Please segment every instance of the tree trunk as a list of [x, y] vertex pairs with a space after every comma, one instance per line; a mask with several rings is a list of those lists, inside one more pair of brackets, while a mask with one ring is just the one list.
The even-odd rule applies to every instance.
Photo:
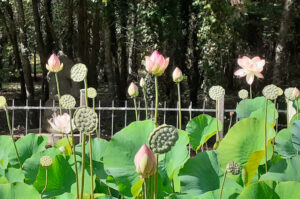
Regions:
[[44, 0], [44, 6], [43, 13], [45, 20], [46, 41], [46, 45], [47, 51], [49, 55], [53, 53], [53, 49], [54, 50], [58, 51], [59, 49], [58, 39], [57, 39], [52, 22], [53, 21], [52, 12], [52, 6], [51, 1], [53, 0]]
[[38, 8], [38, 0], [32, 0], [32, 4], [34, 21], [36, 37], [36, 42], [38, 47], [38, 51], [40, 58], [40, 62], [43, 73], [42, 88], [42, 92], [44, 96], [43, 99], [45, 102], [49, 97], [49, 87], [47, 79], [46, 80], [47, 74], [46, 63], [49, 55], [48, 54], [46, 50], [45, 46], [41, 29], [41, 20]]
[[70, 58], [73, 59], [74, 57], [73, 41], [74, 31], [74, 25], [73, 8], [73, 0], [67, 0], [66, 9], [67, 14], [68, 12], [67, 28], [66, 39], [65, 37], [66, 42], [63, 43], [66, 55]]
[[294, 0], [285, 0], [284, 7], [284, 9], [282, 13], [282, 17], [280, 27], [278, 42], [275, 49], [275, 58], [273, 74], [273, 82], [280, 85], [284, 80], [283, 76], [286, 76], [287, 68], [287, 59], [285, 50], [288, 33], [290, 27], [292, 15], [292, 5], [294, 2]]
[[136, 11], [137, 7], [136, 2], [135, 0], [132, 0], [132, 2], [130, 5], [130, 16], [132, 16], [127, 19], [129, 19], [129, 23], [128, 28], [131, 32], [130, 36], [129, 37], [128, 57], [128, 66], [127, 73], [131, 75], [136, 74], [137, 74], [136, 57], [136, 52], [135, 48], [136, 44], [135, 36], [136, 38], [135, 30], [137, 21], [136, 16]]

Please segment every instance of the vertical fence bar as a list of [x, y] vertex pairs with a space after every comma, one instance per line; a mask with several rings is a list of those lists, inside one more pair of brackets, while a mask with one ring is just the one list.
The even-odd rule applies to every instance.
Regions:
[[39, 103], [39, 134], [41, 134], [42, 126], [41, 128], [41, 123], [42, 119], [41, 121], [42, 113], [42, 102], [40, 98]]
[[111, 122], [112, 120], [111, 129], [111, 139], [113, 137], [113, 133], [114, 119], [114, 100], [112, 100], [112, 118]]
[[204, 111], [206, 106], [206, 99], [204, 98], [202, 109], [203, 109], [203, 114], [206, 112]]
[[27, 136], [28, 130], [28, 100], [26, 100], [26, 119], [25, 123], [26, 121], [25, 126], [25, 132]]
[[151, 101], [151, 120], [153, 120], [153, 101]]
[[164, 124], [166, 124], [166, 101], [164, 101]]
[[99, 102], [98, 108], [99, 106], [98, 117], [99, 121], [98, 126], [98, 130], [100, 138], [101, 138], [101, 102], [100, 100], [99, 100], [98, 104]]
[[127, 124], [127, 100], [125, 100], [125, 117], [124, 115], [125, 119], [124, 118], [125, 122], [124, 120], [125, 126], [126, 128]]
[[14, 125], [15, 121], [14, 123], [15, 108], [15, 101], [13, 98], [12, 103], [12, 132], [14, 129]]

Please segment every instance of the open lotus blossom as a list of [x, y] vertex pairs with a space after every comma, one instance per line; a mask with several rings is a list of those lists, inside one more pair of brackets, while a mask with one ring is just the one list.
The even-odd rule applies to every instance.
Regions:
[[55, 54], [52, 54], [48, 60], [47, 64], [46, 65], [47, 70], [49, 70], [51, 72], [58, 72], [62, 70], [63, 68], [63, 64], [61, 64], [59, 59], [58, 58]]
[[151, 54], [150, 58], [149, 56], [146, 56], [145, 64], [146, 68], [147, 71], [152, 74], [159, 76], [163, 74], [169, 63], [169, 58], [164, 58], [164, 56], [160, 54], [159, 54], [157, 50], [156, 50]]
[[172, 74], [173, 81], [177, 83], [182, 81], [183, 79], [182, 71], [177, 67], [176, 67]]
[[63, 115], [59, 115], [53, 114], [53, 117], [49, 120], [48, 121], [51, 126], [56, 133], [62, 133], [66, 134], [70, 133], [71, 129], [70, 122], [70, 118], [69, 114], [65, 113]]
[[149, 177], [155, 172], [156, 168], [156, 159], [154, 153], [149, 149], [147, 145], [144, 144], [135, 155], [134, 161], [136, 168], [136, 172], [143, 178], [145, 178]]
[[299, 89], [295, 87], [293, 90], [292, 95], [292, 97], [296, 100], [300, 97], [300, 93]]
[[253, 85], [252, 84], [254, 80], [254, 76], [258, 77], [259, 78], [264, 78], [264, 77], [261, 72], [263, 71], [263, 68], [265, 64], [265, 60], [257, 56], [251, 59], [249, 57], [245, 56], [242, 56], [244, 57], [238, 59], [238, 65], [242, 67], [243, 68], [238, 70], [233, 74], [240, 77], [242, 77], [246, 76], [246, 80], [249, 85]]
[[129, 96], [131, 96], [133, 98], [138, 96], [138, 88], [135, 83], [132, 82], [128, 88], [128, 92]]

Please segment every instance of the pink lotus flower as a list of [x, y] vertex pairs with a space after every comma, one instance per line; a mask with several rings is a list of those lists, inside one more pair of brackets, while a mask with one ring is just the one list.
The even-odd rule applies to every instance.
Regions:
[[293, 90], [292, 95], [295, 100], [297, 100], [300, 96], [300, 92], [298, 88], [297, 90], [296, 86]]
[[154, 153], [144, 144], [135, 155], [134, 161], [136, 168], [136, 172], [143, 178], [145, 178], [149, 177], [155, 172], [156, 168], [156, 159]]
[[146, 56], [145, 65], [148, 72], [158, 76], [162, 75], [167, 67], [169, 63], [169, 58], [167, 58], [165, 59], [161, 54], [160, 55], [156, 49], [151, 55], [150, 57], [148, 56]]
[[175, 70], [174, 70], [172, 75], [173, 81], [177, 83], [182, 81], [183, 79], [182, 71], [177, 67], [176, 66]]
[[52, 54], [48, 60], [47, 64], [46, 65], [47, 70], [49, 70], [51, 72], [58, 72], [62, 70], [63, 68], [63, 64], [60, 64], [60, 60], [58, 58], [55, 54]]
[[129, 96], [131, 96], [133, 98], [138, 96], [138, 88], [135, 83], [132, 82], [128, 88], [128, 92]]
[[65, 113], [62, 115], [58, 115], [54, 114], [53, 116], [54, 117], [49, 120], [48, 121], [51, 126], [56, 133], [62, 133], [66, 134], [70, 133], [71, 129], [70, 122], [70, 118], [69, 114]]
[[265, 64], [265, 60], [257, 56], [251, 59], [249, 57], [245, 56], [242, 56], [244, 57], [238, 59], [238, 65], [242, 67], [243, 68], [238, 70], [233, 74], [240, 77], [242, 77], [246, 76], [246, 80], [249, 85], [253, 85], [252, 84], [254, 80], [254, 76], [258, 77], [259, 78], [264, 78], [264, 77], [261, 72], [263, 71], [263, 68]]
[[146, 79], [142, 78], [140, 79], [140, 83], [139, 83], [142, 88], [145, 88], [146, 84], [145, 80]]

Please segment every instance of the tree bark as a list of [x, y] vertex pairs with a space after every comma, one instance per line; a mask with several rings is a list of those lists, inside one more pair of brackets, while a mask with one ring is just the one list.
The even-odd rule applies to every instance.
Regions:
[[286, 51], [286, 42], [291, 22], [292, 14], [292, 6], [294, 2], [294, 0], [285, 0], [284, 7], [282, 14], [282, 17], [280, 26], [278, 42], [275, 49], [275, 57], [273, 75], [273, 82], [280, 85], [284, 80], [283, 75], [286, 76], [287, 67], [286, 62], [287, 64], [287, 59], [285, 49]]
[[51, 1], [53, 0], [44, 0], [44, 6], [43, 13], [45, 20], [46, 41], [46, 45], [47, 51], [49, 55], [53, 53], [53, 50], [59, 51], [59, 43], [52, 23], [53, 19], [52, 14], [52, 6]]
[[70, 58], [73, 59], [74, 57], [73, 41], [74, 31], [74, 25], [73, 8], [73, 0], [67, 0], [66, 7], [66, 11], [68, 14], [67, 27], [67, 31], [65, 39], [67, 41], [63, 43], [66, 55]]

